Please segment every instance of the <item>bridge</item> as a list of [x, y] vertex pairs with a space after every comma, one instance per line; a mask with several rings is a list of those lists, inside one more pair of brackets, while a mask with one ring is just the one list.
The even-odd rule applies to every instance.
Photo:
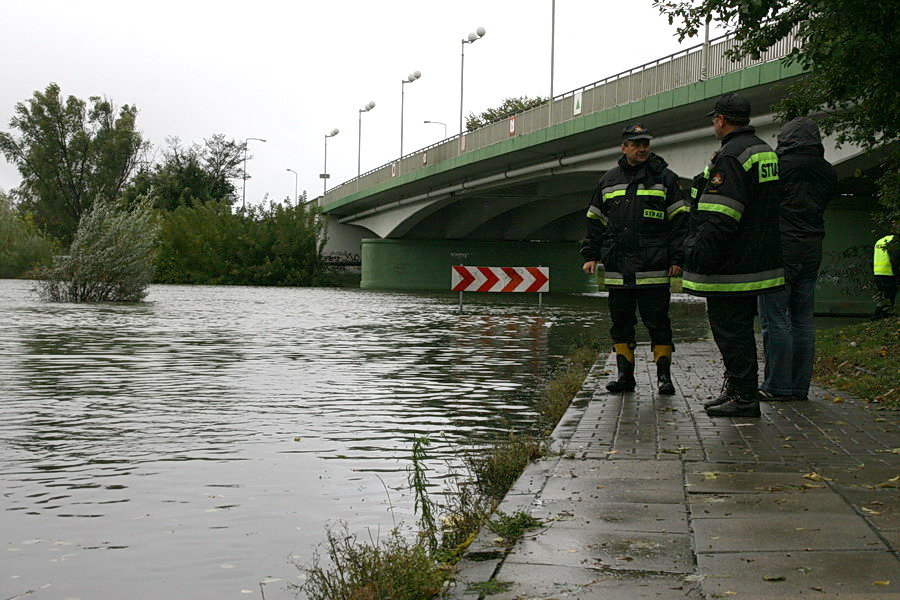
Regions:
[[[729, 60], [726, 52], [736, 44], [730, 34], [556, 96], [542, 106], [415, 151], [334, 187], [317, 200], [329, 223], [327, 250], [362, 256], [362, 287], [417, 290], [449, 290], [451, 265], [550, 266], [552, 292], [579, 292], [597, 290], [596, 280], [581, 273], [578, 246], [584, 234], [584, 213], [597, 179], [619, 159], [622, 126], [639, 119], [654, 133], [653, 150], [664, 157], [687, 185], [718, 145], [705, 114], [722, 93], [738, 91], [751, 101], [757, 134], [774, 145], [779, 126], [771, 110], [793, 81], [803, 76], [801, 68], [781, 61], [794, 46], [793, 36], [782, 40], [757, 59]], [[878, 158], [855, 146], [838, 147], [832, 139], [825, 139], [826, 157], [838, 168], [842, 195], [833, 201], [825, 218], [829, 225], [817, 308], [820, 312], [855, 313], [868, 311], [871, 300], [861, 290], [871, 277], [868, 262], [876, 238], [869, 215], [874, 206], [871, 188], [855, 174], [876, 166]]]

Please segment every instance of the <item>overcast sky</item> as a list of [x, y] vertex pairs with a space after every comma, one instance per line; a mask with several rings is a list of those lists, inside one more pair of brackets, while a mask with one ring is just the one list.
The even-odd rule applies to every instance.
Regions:
[[[267, 143], [251, 141], [247, 204], [259, 204], [264, 194], [279, 200], [294, 194], [294, 169], [299, 175], [299, 190], [307, 190], [311, 198], [321, 194], [325, 134], [336, 127], [341, 133], [328, 141], [329, 188], [357, 175], [359, 109], [372, 100], [377, 107], [362, 116], [361, 170], [365, 172], [400, 156], [401, 87], [405, 89], [405, 153], [443, 139], [444, 127], [422, 121], [443, 121], [450, 136], [458, 132], [460, 100], [460, 42], [469, 32], [484, 26], [487, 35], [465, 49], [465, 114], [497, 106], [506, 97], [550, 95], [551, 0], [458, 0], [454, 2], [333, 0], [296, 2], [207, 0], [35, 0], [3, 1], [5, 28], [0, 43], [5, 66], [0, 91], [0, 125], [6, 131], [14, 106], [51, 82], [59, 83], [63, 94], [86, 99], [94, 94], [139, 107], [138, 127], [157, 150], [172, 135], [189, 144], [218, 133], [240, 141], [249, 137], [266, 138]], [[555, 95], [699, 43], [696, 39], [679, 46], [674, 28], [652, 8], [652, 0], [556, 0]], [[0, 159], [0, 190], [18, 186], [17, 170]], [[417, 69], [422, 79], [404, 86], [400, 82]]]

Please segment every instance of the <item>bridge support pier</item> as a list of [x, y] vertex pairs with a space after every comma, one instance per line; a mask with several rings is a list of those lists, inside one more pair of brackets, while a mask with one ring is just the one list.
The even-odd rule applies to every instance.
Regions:
[[596, 280], [581, 271], [583, 260], [580, 255], [578, 242], [424, 240], [362, 239], [362, 272], [361, 287], [377, 289], [439, 291], [450, 291], [451, 267], [455, 265], [484, 266], [546, 266], [550, 268], [550, 292], [575, 293], [597, 291]]

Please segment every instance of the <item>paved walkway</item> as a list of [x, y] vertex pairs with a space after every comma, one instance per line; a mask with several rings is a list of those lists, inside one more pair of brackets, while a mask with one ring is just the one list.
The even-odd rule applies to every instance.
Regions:
[[449, 596], [471, 600], [488, 597], [495, 600], [557, 598], [610, 600], [731, 598], [740, 599], [900, 599], [900, 438], [897, 427], [900, 413], [876, 411], [847, 397], [814, 388], [808, 402], [764, 403], [762, 419], [709, 418], [700, 405], [721, 391], [722, 369], [718, 351], [710, 341], [678, 345], [673, 368], [678, 394], [658, 397], [649, 347], [637, 348], [638, 388], [634, 393], [609, 395], [603, 386], [615, 369], [613, 359], [598, 362], [552, 436], [559, 455], [534, 463], [524, 472], [499, 508], [509, 514], [522, 510], [547, 521], [545, 526], [506, 549], [489, 530], [483, 530], [470, 548]]

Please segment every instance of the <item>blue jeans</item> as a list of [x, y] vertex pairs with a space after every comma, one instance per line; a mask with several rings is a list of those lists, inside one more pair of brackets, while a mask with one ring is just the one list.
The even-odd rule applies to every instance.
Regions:
[[784, 264], [786, 287], [778, 292], [759, 296], [758, 305], [765, 356], [764, 380], [760, 388], [774, 395], [794, 396], [805, 398], [808, 394], [815, 355], [815, 332], [813, 312], [819, 263]]

